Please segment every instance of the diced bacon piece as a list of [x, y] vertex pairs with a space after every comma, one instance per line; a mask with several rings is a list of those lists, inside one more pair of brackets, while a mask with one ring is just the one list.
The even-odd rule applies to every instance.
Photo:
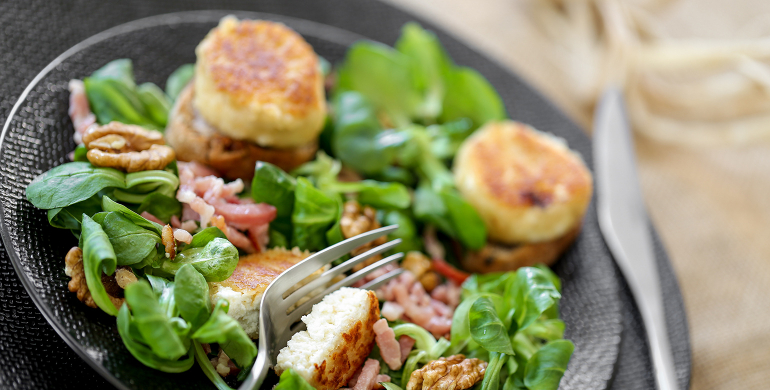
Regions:
[[401, 361], [402, 363], [406, 361], [416, 341], [412, 338], [403, 334], [398, 341], [400, 346], [401, 356]]
[[170, 219], [170, 223], [173, 228], [181, 228], [181, 224], [182, 224], [178, 217], [176, 215], [172, 215]]
[[162, 225], [164, 225], [166, 224], [152, 214], [146, 211], [143, 211], [140, 215], [144, 218], [153, 222], [155, 222]]
[[210, 168], [204, 165], [197, 162], [178, 162], [178, 168], [181, 174], [184, 169], [189, 170], [195, 177], [216, 176], [217, 172]]
[[257, 204], [234, 204], [223, 202], [213, 204], [216, 214], [224, 216], [229, 225], [246, 229], [251, 226], [266, 224], [275, 219], [277, 211], [275, 207], [271, 205], [263, 203]]
[[363, 367], [363, 365], [357, 369], [351, 377], [348, 382], [348, 386], [352, 387], [351, 388], [355, 386], [359, 377], [361, 374]]
[[233, 245], [247, 253], [256, 253], [256, 249], [251, 242], [248, 237], [239, 231], [227, 225], [225, 232], [227, 238]]
[[428, 323], [422, 326], [436, 337], [441, 337], [445, 335], [451, 331], [452, 319], [443, 317], [435, 316], [430, 319]]
[[423, 326], [423, 324], [427, 324], [430, 319], [434, 315], [433, 310], [430, 306], [421, 306], [419, 302], [415, 301], [414, 297], [410, 295], [403, 283], [398, 285], [394, 286], [393, 291], [397, 302], [404, 308], [405, 314], [409, 316], [416, 324]]
[[189, 232], [192, 232], [196, 230], [198, 226], [196, 222], [192, 220], [187, 220], [183, 222], [182, 223], [180, 228]]
[[435, 300], [431, 300], [430, 305], [434, 310], [435, 313], [441, 317], [450, 318], [452, 317], [453, 313], [452, 309], [442, 302]]
[[193, 237], [192, 236], [188, 231], [181, 229], [175, 229], [174, 232], [174, 238], [178, 241], [183, 242], [187, 244], [191, 243]]
[[379, 361], [372, 359], [368, 359], [364, 365], [358, 378], [352, 390], [371, 390], [377, 382], [376, 381], [379, 374]]
[[182, 208], [183, 206], [181, 220], [184, 221], [194, 220], [198, 220], [200, 219], [200, 215], [196, 212], [194, 211], [190, 205], [186, 203], [182, 203]]
[[443, 246], [437, 237], [435, 229], [432, 225], [425, 229], [423, 237], [425, 249], [432, 259], [445, 259], [445, 250]]
[[391, 380], [390, 376], [386, 375], [379, 374], [375, 380], [376, 382], [373, 388], [374, 389], [383, 389], [386, 388], [379, 383], [381, 382], [390, 382]]
[[73, 138], [77, 144], [82, 143], [82, 137], [91, 125], [96, 124], [96, 116], [91, 112], [83, 81], [74, 79], [68, 83], [68, 88], [70, 92], [68, 113], [72, 121], [75, 132]]
[[269, 224], [259, 225], [253, 226], [248, 229], [248, 234], [254, 246], [258, 252], [263, 252], [267, 250], [267, 246], [269, 242]]
[[383, 306], [381, 310], [381, 314], [389, 321], [395, 321], [399, 319], [404, 313], [404, 308], [397, 303], [389, 301], [386, 301]]
[[199, 197], [191, 190], [181, 187], [177, 193], [177, 198], [180, 202], [189, 204], [193, 211], [199, 214], [201, 227], [203, 228], [207, 227], [209, 222], [215, 211], [214, 207], [206, 203], [203, 199]]
[[375, 339], [376, 343], [380, 349], [381, 356], [390, 369], [397, 370], [402, 366], [401, 357], [400, 346], [398, 342], [395, 338], [395, 334], [392, 328], [389, 327], [386, 319], [381, 319], [374, 323], [373, 328], [375, 335]]

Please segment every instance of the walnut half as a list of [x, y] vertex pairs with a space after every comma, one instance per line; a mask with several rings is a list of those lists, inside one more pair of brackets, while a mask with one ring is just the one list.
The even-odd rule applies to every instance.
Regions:
[[[65, 256], [65, 275], [72, 277], [68, 284], [68, 291], [77, 293], [77, 298], [91, 308], [98, 308], [95, 303], [88, 288], [85, 276], [83, 262], [83, 251], [78, 247], [72, 247]], [[116, 308], [120, 308], [124, 301], [122, 291], [127, 285], [137, 281], [136, 277], [129, 267], [122, 266], [116, 269], [115, 274], [111, 275], [102, 274], [101, 281], [111, 301]]]
[[158, 132], [147, 130], [139, 126], [125, 124], [118, 122], [112, 122], [102, 126], [92, 126], [83, 136], [83, 142], [88, 149], [87, 158], [94, 166], [109, 167], [129, 172], [135, 172], [162, 169], [175, 159], [175, 153], [173, 149], [165, 145], [162, 135]]
[[443, 357], [430, 362], [420, 369], [412, 372], [407, 385], [406, 390], [461, 390], [470, 388], [483, 379], [488, 363], [475, 358], [470, 359], [466, 359], [464, 355], [459, 354], [448, 357]]
[[[376, 218], [376, 210], [368, 206], [362, 207], [356, 200], [350, 200], [345, 203], [343, 209], [343, 214], [340, 220], [340, 226], [343, 234], [346, 239], [382, 227]], [[381, 237], [352, 251], [350, 255], [356, 256], [384, 243], [387, 241], [387, 237]], [[357, 271], [368, 265], [380, 260], [382, 256], [378, 255], [370, 258], [363, 263], [356, 265], [353, 270]]]

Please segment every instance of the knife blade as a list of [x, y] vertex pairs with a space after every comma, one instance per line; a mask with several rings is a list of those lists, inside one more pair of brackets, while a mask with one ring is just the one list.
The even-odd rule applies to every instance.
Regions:
[[617, 88], [608, 88], [597, 107], [594, 124], [593, 143], [594, 163], [597, 185], [597, 210], [600, 228], [606, 242], [629, 286], [642, 316], [648, 338], [657, 385], [660, 390], [678, 390], [677, 378], [666, 326], [663, 299], [647, 215], [637, 174], [632, 136], [626, 115], [624, 101], [621, 90]]

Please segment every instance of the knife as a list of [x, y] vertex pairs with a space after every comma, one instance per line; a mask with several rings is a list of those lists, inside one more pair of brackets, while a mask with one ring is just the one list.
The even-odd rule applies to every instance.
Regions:
[[678, 386], [665, 320], [662, 291], [645, 208], [637, 174], [633, 141], [625, 110], [621, 89], [610, 87], [604, 94], [597, 108], [594, 121], [593, 148], [597, 187], [597, 210], [600, 228], [605, 240], [632, 292], [643, 319], [648, 338], [657, 386], [661, 390], [677, 390]]

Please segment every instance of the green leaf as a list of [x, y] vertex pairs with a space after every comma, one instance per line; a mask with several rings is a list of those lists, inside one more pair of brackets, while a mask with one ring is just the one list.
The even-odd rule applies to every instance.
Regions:
[[516, 310], [516, 321], [519, 325], [519, 329], [523, 330], [540, 317], [540, 315], [557, 302], [561, 295], [551, 281], [550, 277], [540, 269], [532, 267], [522, 267], [516, 273], [516, 279], [510, 284], [505, 294], [506, 297], [513, 297], [512, 301]]
[[129, 88], [134, 88], [135, 86], [132, 63], [131, 59], [116, 59], [108, 63], [101, 68], [92, 73], [91, 78], [102, 80], [107, 79], [115, 80]]
[[115, 271], [117, 264], [116, 256], [108, 237], [102, 229], [100, 225], [84, 214], [82, 217], [82, 229], [79, 246], [83, 251], [83, 267], [87, 285], [93, 299], [97, 306], [107, 313], [114, 316], [117, 315], [118, 310], [111, 301], [101, 281], [102, 273], [112, 275]]
[[292, 219], [293, 228], [292, 245], [304, 250], [316, 251], [326, 247], [325, 233], [335, 221], [338, 213], [338, 202], [314, 187], [306, 178], [300, 177], [297, 182]]
[[115, 79], [87, 77], [83, 80], [87, 96], [92, 110], [96, 117], [99, 124], [105, 124], [115, 121], [127, 124], [133, 124], [156, 130], [162, 129], [149, 115], [135, 87], [128, 87], [120, 81]]
[[277, 230], [287, 238], [291, 236], [291, 221], [295, 200], [295, 196], [296, 180], [290, 175], [275, 165], [266, 162], [258, 161], [255, 166], [255, 170], [251, 188], [252, 199], [258, 203], [266, 203], [276, 207], [277, 213], [275, 220], [271, 222], [271, 228]]
[[63, 208], [90, 198], [102, 190], [110, 187], [125, 188], [125, 177], [123, 173], [115, 169], [109, 168], [97, 168], [86, 162], [72, 162], [60, 165], [38, 176], [27, 186], [26, 193], [27, 199], [37, 208], [46, 209]]
[[415, 77], [413, 72], [414, 66], [409, 58], [401, 53], [385, 45], [366, 41], [353, 44], [348, 51], [344, 62], [338, 72], [338, 88], [342, 91], [358, 91], [372, 101], [377, 108], [386, 112], [395, 126], [403, 126], [409, 124], [411, 118], [417, 114], [420, 110], [423, 99], [417, 87]]
[[175, 282], [173, 282], [164, 278], [151, 275], [145, 275], [150, 283], [152, 290], [158, 298], [158, 303], [164, 313], [171, 319], [179, 315], [176, 303], [175, 290]]
[[171, 197], [157, 192], [153, 192], [144, 198], [144, 199], [137, 209], [137, 213], [148, 212], [165, 223], [169, 223], [172, 216], [181, 216], [182, 210], [182, 205], [175, 197]]
[[195, 359], [204, 373], [215, 386], [218, 390], [232, 390], [218, 373], [210, 361], [207, 355], [198, 341], [192, 341], [192, 348], [194, 352]]
[[544, 346], [530, 358], [526, 365], [524, 377], [524, 383], [529, 390], [554, 390], [558, 389], [560, 381], [564, 374], [571, 356], [574, 350], [574, 344], [568, 340], [557, 340], [549, 343]]
[[439, 193], [448, 213], [448, 216], [454, 226], [457, 237], [463, 245], [467, 248], [475, 250], [481, 249], [486, 243], [487, 233], [485, 224], [476, 210], [454, 189], [445, 189]]
[[382, 132], [382, 128], [377, 118], [375, 107], [360, 93], [351, 91], [337, 94], [332, 101], [333, 112], [335, 116], [335, 126], [331, 144], [334, 155], [347, 165], [353, 167], [359, 172], [369, 175], [384, 171], [394, 161], [393, 141], [384, 142], [377, 136]]
[[171, 108], [171, 102], [169, 98], [158, 86], [153, 83], [143, 83], [137, 87], [136, 91], [139, 98], [143, 104], [150, 118], [162, 129], [166, 126], [169, 112]]
[[416, 219], [436, 226], [438, 229], [452, 237], [457, 237], [457, 230], [451, 218], [450, 218], [448, 209], [441, 196], [428, 185], [421, 184], [416, 190], [414, 194], [414, 198], [413, 209]]
[[194, 75], [194, 64], [184, 64], [175, 70], [168, 78], [166, 84], [166, 93], [173, 102], [178, 96], [184, 88], [190, 81]]
[[302, 377], [293, 370], [292, 369], [288, 369], [282, 373], [280, 377], [279, 383], [275, 386], [273, 390], [314, 390], [314, 388]]
[[249, 338], [236, 320], [227, 315], [228, 307], [228, 302], [221, 298], [216, 304], [210, 317], [192, 336], [195, 340], [204, 343], [219, 343], [221, 347], [228, 356], [239, 368], [244, 369], [251, 367], [257, 354], [257, 349], [255, 345]]
[[[269, 248], [288, 248], [288, 241], [286, 237], [279, 231], [271, 227], [269, 231]], [[328, 238], [328, 232], [327, 235]]]
[[219, 228], [214, 226], [210, 226], [202, 230], [193, 236], [191, 243], [186, 246], [185, 250], [187, 249], [205, 247], [208, 243], [216, 238], [226, 239], [226, 235]]
[[359, 203], [371, 206], [378, 209], [405, 209], [409, 207], [411, 203], [411, 197], [406, 187], [399, 183], [387, 183], [370, 180], [365, 180], [353, 183], [359, 187], [357, 199]]
[[158, 270], [161, 275], [175, 275], [182, 266], [186, 264], [190, 264], [199, 272], [203, 275], [207, 282], [219, 282], [225, 280], [232, 274], [236, 267], [239, 259], [238, 251], [228, 240], [221, 238], [214, 238], [203, 247], [187, 248], [178, 254], [173, 261], [167, 260], [163, 262]]
[[420, 108], [419, 113], [422, 117], [435, 119], [441, 112], [443, 99], [446, 88], [444, 78], [453, 66], [452, 61], [447, 55], [436, 36], [432, 33], [422, 29], [417, 23], [411, 22], [404, 25], [401, 36], [394, 47], [409, 58], [414, 66], [412, 71], [417, 85], [420, 90], [425, 96], [424, 101]]
[[406, 253], [410, 251], [418, 251], [422, 250], [422, 241], [414, 221], [407, 211], [403, 210], [383, 210], [380, 218], [383, 226], [398, 225], [398, 228], [393, 233], [389, 234], [389, 238], [394, 239], [398, 238], [403, 241], [391, 251], [394, 253], [401, 252]]
[[454, 312], [450, 333], [451, 344], [449, 348], [449, 355], [459, 354], [472, 340], [470, 332], [469, 313], [476, 299], [463, 299]]
[[81, 143], [81, 144], [78, 145], [73, 153], [73, 161], [78, 162], [88, 162], [87, 155], [88, 150], [85, 146], [85, 145]]
[[162, 228], [163, 226], [157, 223], [146, 219], [125, 206], [114, 201], [107, 196], [102, 196], [102, 207], [104, 211], [118, 213], [125, 217], [136, 225], [149, 230], [160, 236], [162, 235]]
[[81, 220], [83, 213], [91, 217], [102, 210], [101, 205], [102, 204], [99, 193], [85, 200], [63, 208], [57, 208], [48, 210], [47, 216], [50, 224], [54, 227], [63, 229], [80, 230]]
[[446, 77], [447, 90], [443, 102], [443, 110], [439, 120], [444, 123], [462, 118], [468, 118], [472, 120], [476, 128], [491, 120], [501, 120], [507, 117], [502, 101], [496, 91], [482, 75], [473, 69], [463, 67], [454, 69]]
[[193, 331], [197, 329], [207, 321], [211, 312], [211, 303], [209, 293], [209, 287], [205, 279], [193, 266], [187, 264], [180, 267], [175, 276], [175, 285], [174, 294], [177, 307], [183, 319], [191, 324]]
[[468, 319], [471, 337], [482, 347], [491, 352], [498, 352], [510, 355], [514, 354], [513, 349], [508, 334], [508, 329], [504, 324], [497, 314], [497, 310], [490, 297], [480, 297], [473, 302], [468, 315]]
[[[127, 305], [123, 304], [118, 313], [117, 320], [118, 331], [123, 343], [132, 355], [143, 364], [151, 368], [170, 373], [178, 373], [188, 371], [194, 362], [192, 350], [189, 351], [187, 358], [180, 360], [165, 359], [158, 356], [148, 347], [144, 345], [133, 337], [129, 330], [132, 318]], [[208, 366], [213, 368], [207, 358], [206, 360]]]
[[455, 121], [442, 124], [436, 124], [426, 127], [426, 131], [430, 138], [430, 148], [433, 155], [440, 159], [446, 159], [453, 158], [465, 139], [472, 134], [474, 129], [472, 125], [472, 121], [467, 118], [462, 118]]
[[120, 213], [113, 212], [109, 212], [101, 223], [102, 228], [109, 238], [111, 244], [116, 256], [118, 265], [132, 265], [140, 262], [155, 250], [156, 244], [160, 244], [161, 240], [160, 236], [153, 232], [138, 226]]
[[558, 319], [549, 319], [545, 320], [539, 320], [534, 322], [523, 331], [526, 335], [547, 341], [551, 341], [563, 338], [565, 329], [565, 325], [563, 321]]
[[379, 382], [379, 384], [383, 386], [386, 390], [403, 390], [402, 387], [390, 382]]
[[496, 352], [489, 352], [490, 358], [481, 386], [481, 390], [496, 390], [500, 388], [500, 373], [505, 364], [508, 359], [507, 355]]
[[167, 315], [159, 304], [156, 296], [148, 283], [141, 280], [127, 286], [125, 290], [125, 299], [133, 315], [133, 321], [142, 337], [154, 354], [163, 359], [175, 360], [187, 353], [189, 348], [185, 348], [184, 344], [177, 333], [173, 328]]

